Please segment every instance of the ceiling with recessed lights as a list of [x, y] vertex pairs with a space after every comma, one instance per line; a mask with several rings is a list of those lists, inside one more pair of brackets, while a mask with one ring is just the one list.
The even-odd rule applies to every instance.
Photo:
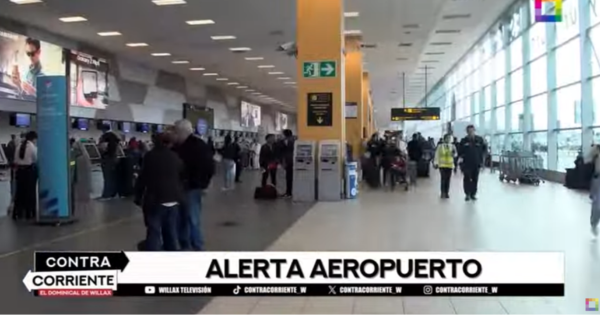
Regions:
[[[186, 0], [119, 0], [0, 0], [0, 15], [63, 35], [156, 68], [183, 75], [198, 82], [223, 89], [262, 104], [272, 104], [293, 111], [296, 105], [296, 60], [285, 52], [279, 51], [278, 47], [295, 41], [295, 0]], [[365, 69], [369, 70], [378, 126], [389, 125], [389, 108], [403, 105], [403, 72], [406, 79], [406, 106], [415, 105], [425, 94], [425, 90], [438, 81], [513, 0], [346, 0], [346, 32], [353, 35], [362, 34], [365, 56]], [[425, 81], [425, 66], [429, 74]], [[13, 2], [30, 3], [18, 5]]]

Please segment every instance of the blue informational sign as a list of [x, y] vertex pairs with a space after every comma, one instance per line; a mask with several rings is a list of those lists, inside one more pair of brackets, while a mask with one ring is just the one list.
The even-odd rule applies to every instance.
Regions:
[[39, 198], [38, 209], [38, 221], [45, 222], [68, 220], [71, 216], [70, 199], [70, 161], [68, 133], [69, 129], [69, 119], [66, 76], [39, 76], [37, 80], [37, 120], [38, 142], [38, 163], [39, 175], [38, 194]]
[[355, 162], [350, 162], [345, 164], [346, 188], [346, 199], [356, 199], [358, 196], [358, 164]]

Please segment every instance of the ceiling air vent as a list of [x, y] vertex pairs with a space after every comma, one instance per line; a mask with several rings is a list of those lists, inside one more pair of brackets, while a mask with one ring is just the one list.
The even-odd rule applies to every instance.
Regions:
[[395, 59], [398, 61], [406, 61], [409, 59], [404, 57], [400, 57]]
[[361, 43], [361, 48], [368, 49], [375, 49], [377, 48], [377, 44], [373, 44], [363, 43], [362, 45]]
[[400, 42], [399, 47], [411, 47], [412, 45], [412, 43], [401, 43]]
[[447, 15], [444, 15], [442, 18], [445, 20], [465, 19], [467, 19], [471, 17], [471, 14], [451, 14]]
[[425, 55], [442, 55], [445, 53], [443, 52], [426, 52]]

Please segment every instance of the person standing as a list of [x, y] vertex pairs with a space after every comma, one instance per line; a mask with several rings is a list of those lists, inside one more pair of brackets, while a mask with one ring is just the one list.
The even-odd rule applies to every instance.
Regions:
[[101, 198], [101, 200], [108, 200], [116, 197], [118, 191], [117, 182], [118, 178], [117, 169], [118, 160], [117, 157], [118, 147], [120, 144], [120, 139], [118, 135], [112, 131], [108, 125], [103, 125], [103, 134], [99, 140], [99, 146], [102, 152], [101, 166], [104, 180], [103, 191]]
[[408, 142], [407, 147], [407, 151], [409, 159], [407, 166], [407, 171], [410, 183], [412, 185], [416, 184], [418, 166], [423, 156], [423, 150], [422, 143], [420, 138], [420, 134], [413, 134], [412, 140]]
[[454, 158], [458, 155], [456, 147], [452, 143], [452, 136], [449, 134], [444, 137], [444, 141], [440, 144], [437, 147], [434, 158], [434, 168], [438, 168], [440, 172], [441, 180], [441, 199], [448, 199], [449, 197], [450, 183], [454, 166]]
[[202, 199], [203, 191], [207, 189], [214, 174], [215, 168], [212, 152], [206, 143], [201, 139], [194, 135], [194, 130], [192, 124], [189, 120], [184, 119], [175, 122], [175, 132], [177, 145], [176, 151], [183, 162], [184, 166], [183, 186], [184, 190], [184, 206], [180, 208], [180, 212], [178, 225], [180, 246], [182, 250], [191, 250], [198, 251], [203, 250], [203, 240], [201, 228]]
[[261, 181], [261, 187], [265, 187], [270, 176], [272, 185], [276, 187], [277, 183], [277, 174], [278, 160], [277, 153], [275, 147], [275, 136], [272, 134], [270, 134], [265, 137], [266, 143], [260, 150], [259, 163], [262, 174]]
[[286, 191], [284, 197], [288, 198], [292, 198], [293, 188], [293, 160], [294, 153], [295, 139], [293, 133], [290, 129], [287, 129], [282, 132], [284, 137], [281, 143], [281, 153], [280, 151], [283, 167], [284, 165], [286, 180]]
[[184, 198], [182, 177], [184, 169], [184, 165], [177, 153], [171, 150], [172, 142], [170, 133], [158, 134], [153, 137], [154, 146], [152, 150], [147, 153], [135, 187], [135, 203], [143, 208], [146, 226], [146, 232], [145, 251], [178, 251], [178, 244], [177, 225], [180, 206]]
[[475, 135], [475, 128], [472, 124], [466, 128], [467, 132], [467, 136], [462, 139], [459, 145], [459, 156], [463, 175], [463, 187], [465, 194], [465, 201], [478, 199], [476, 197], [478, 189], [478, 179], [480, 170], [483, 166], [484, 161], [487, 150], [487, 145], [482, 137]]
[[[454, 173], [458, 173], [457, 172], [459, 168], [458, 161], [459, 159], [458, 155], [454, 157]], [[453, 136], [453, 144], [456, 149], [459, 150], [459, 147], [460, 145], [456, 137]]]
[[12, 215], [12, 219], [16, 220], [22, 218], [31, 219], [35, 217], [37, 197], [36, 193], [37, 189], [37, 170], [36, 166], [37, 160], [37, 148], [36, 143], [38, 137], [36, 131], [31, 131], [26, 134], [25, 139], [21, 142], [14, 155], [14, 164], [16, 168], [15, 181], [16, 179], [16, 187], [14, 205]]
[[244, 151], [242, 145], [241, 140], [242, 139], [238, 137], [234, 137], [233, 145], [235, 149], [235, 154], [234, 158], [235, 164], [235, 183], [241, 183], [241, 175], [244, 167], [243, 158]]

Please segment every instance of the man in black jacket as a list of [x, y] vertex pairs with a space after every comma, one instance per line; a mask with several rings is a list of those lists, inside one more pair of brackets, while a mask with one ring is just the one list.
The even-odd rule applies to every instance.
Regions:
[[295, 140], [293, 134], [293, 133], [289, 128], [283, 131], [284, 138], [281, 142], [281, 153], [280, 151], [282, 163], [285, 169], [286, 181], [286, 192], [284, 196], [289, 198], [292, 197], [293, 189], [293, 160]]
[[475, 134], [475, 128], [472, 124], [467, 127], [467, 136], [461, 140], [458, 148], [459, 158], [462, 159], [461, 169], [463, 174], [463, 188], [466, 196], [465, 201], [476, 200], [476, 196], [478, 188], [478, 180], [480, 169], [483, 167], [485, 156], [487, 152], [487, 144], [483, 138]]
[[203, 192], [210, 184], [215, 168], [212, 151], [204, 141], [193, 134], [194, 129], [190, 121], [184, 119], [176, 122], [175, 126], [175, 130], [178, 142], [176, 150], [184, 165], [184, 175], [183, 179], [185, 200], [185, 207], [182, 208], [179, 224], [179, 240], [182, 250], [190, 250], [199, 251], [203, 249], [203, 240], [201, 230], [201, 224], [202, 196]]
[[261, 170], [262, 174], [261, 183], [261, 187], [266, 187], [268, 178], [270, 177], [272, 185], [276, 187], [277, 167], [277, 163], [278, 159], [277, 154], [275, 147], [275, 136], [272, 134], [268, 134], [265, 139], [267, 143], [261, 147], [259, 159], [259, 163]]
[[183, 170], [183, 163], [175, 152], [171, 151], [172, 140], [169, 134], [161, 134], [154, 138], [154, 148], [146, 154], [144, 162], [135, 186], [135, 203], [144, 209], [144, 217], [147, 231], [144, 249], [148, 251], [178, 251], [178, 242], [177, 227], [180, 205], [184, 199], [183, 188], [181, 178]]

